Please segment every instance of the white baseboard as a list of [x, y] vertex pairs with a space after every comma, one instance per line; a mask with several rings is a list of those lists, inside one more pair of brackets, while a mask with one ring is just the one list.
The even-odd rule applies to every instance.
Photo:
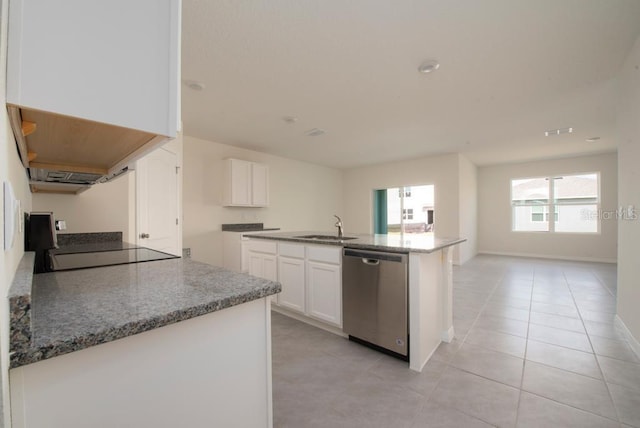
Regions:
[[447, 343], [451, 343], [455, 336], [454, 328], [453, 325], [450, 328], [442, 332], [441, 339], [442, 341]]
[[285, 308], [272, 304], [271, 306], [271, 310], [278, 313], [289, 317], [313, 326], [343, 337], [349, 337], [342, 330], [338, 328], [310, 318], [300, 314], [298, 314]]
[[582, 257], [559, 256], [551, 255], [540, 254], [524, 253], [504, 252], [486, 251], [479, 251], [478, 254], [481, 255], [493, 255], [513, 257], [535, 258], [551, 260], [573, 261], [582, 262], [604, 263], [617, 264], [617, 259], [602, 258]]
[[618, 326], [622, 329], [625, 336], [630, 346], [636, 355], [640, 358], [640, 342], [636, 339], [628, 328], [619, 316], [620, 315], [616, 315], [615, 319]]

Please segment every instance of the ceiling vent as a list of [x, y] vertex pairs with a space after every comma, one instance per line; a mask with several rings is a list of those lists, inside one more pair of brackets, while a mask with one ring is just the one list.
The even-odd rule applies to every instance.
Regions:
[[314, 137], [323, 135], [327, 132], [325, 130], [318, 128], [314, 128], [304, 133], [306, 136], [310, 136]]

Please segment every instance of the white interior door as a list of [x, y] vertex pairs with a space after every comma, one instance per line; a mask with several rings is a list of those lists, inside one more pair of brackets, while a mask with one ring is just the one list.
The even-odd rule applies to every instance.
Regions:
[[137, 212], [136, 219], [137, 241], [138, 245], [181, 256], [179, 241], [180, 224], [179, 226], [178, 159], [178, 154], [160, 147], [136, 162], [136, 190]]

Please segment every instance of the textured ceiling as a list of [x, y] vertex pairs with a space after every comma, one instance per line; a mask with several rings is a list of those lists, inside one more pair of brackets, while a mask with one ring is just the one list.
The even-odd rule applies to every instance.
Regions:
[[[182, 116], [185, 135], [338, 168], [345, 168], [442, 153], [462, 152], [479, 165], [555, 157], [615, 150], [615, 77], [640, 31], [640, 0], [312, 0], [215, 0], [183, 0], [182, 79], [200, 81], [207, 87], [200, 92], [182, 86]], [[439, 60], [441, 68], [432, 74], [418, 74], [417, 67], [430, 57]], [[545, 138], [544, 130], [573, 126], [574, 134]], [[327, 133], [316, 138], [303, 135], [312, 128], [323, 128]], [[285, 123], [283, 116], [296, 116], [297, 123]], [[601, 136], [597, 143], [585, 142], [586, 137]]]

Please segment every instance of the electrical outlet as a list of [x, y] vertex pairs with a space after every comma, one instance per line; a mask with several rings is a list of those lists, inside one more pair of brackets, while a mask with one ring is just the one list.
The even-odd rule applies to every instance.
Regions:
[[183, 252], [183, 258], [191, 258], [191, 248], [183, 248], [182, 254]]

